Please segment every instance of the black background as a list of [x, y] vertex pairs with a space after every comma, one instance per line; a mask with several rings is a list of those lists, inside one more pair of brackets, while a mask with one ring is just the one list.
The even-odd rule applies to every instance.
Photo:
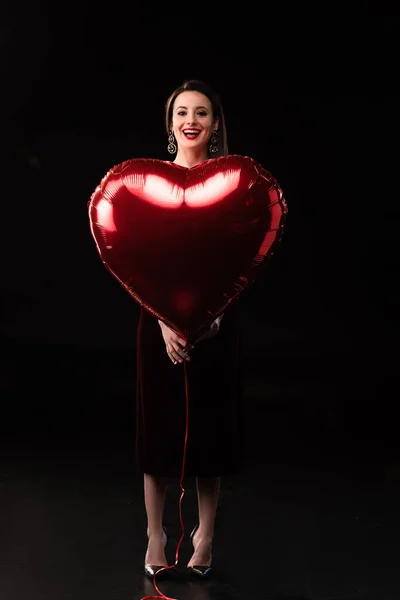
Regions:
[[[203, 78], [219, 91], [224, 106], [230, 153], [250, 155], [272, 172], [282, 186], [289, 208], [285, 235], [266, 276], [244, 295], [245, 369], [249, 392], [249, 416], [256, 406], [261, 430], [297, 440], [306, 438], [333, 449], [334, 457], [344, 446], [362, 460], [393, 453], [398, 449], [397, 421], [398, 385], [398, 193], [396, 185], [399, 120], [396, 59], [399, 36], [398, 17], [390, 6], [362, 3], [346, 6], [323, 4], [323, 8], [270, 5], [263, 16], [256, 4], [223, 9], [218, 15], [213, 4], [199, 5], [188, 15], [186, 6], [140, 9], [134, 6], [73, 3], [51, 6], [44, 3], [10, 2], [2, 7], [2, 79], [1, 292], [2, 303], [1, 420], [2, 439], [14, 444], [83, 443], [134, 444], [135, 340], [138, 308], [101, 264], [89, 229], [87, 201], [107, 169], [130, 157], [169, 158], [164, 127], [164, 104], [170, 92], [186, 78]], [[284, 416], [277, 428], [276, 405]]]

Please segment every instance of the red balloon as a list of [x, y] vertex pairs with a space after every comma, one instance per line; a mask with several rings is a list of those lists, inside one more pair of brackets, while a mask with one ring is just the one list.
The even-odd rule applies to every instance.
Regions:
[[267, 258], [271, 256], [282, 235], [287, 207], [280, 187], [275, 178], [251, 157], [235, 155], [210, 159], [189, 169], [167, 161], [143, 158], [127, 160], [111, 169], [102, 180], [88, 203], [90, 226], [101, 260], [132, 298], [186, 339], [193, 340], [205, 330], [256, 278]]

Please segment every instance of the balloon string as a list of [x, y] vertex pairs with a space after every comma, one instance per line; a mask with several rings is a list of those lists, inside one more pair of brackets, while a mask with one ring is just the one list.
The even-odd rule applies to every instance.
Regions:
[[186, 360], [184, 360], [183, 363], [184, 369], [185, 391], [186, 414], [185, 433], [183, 457], [180, 484], [181, 491], [182, 491], [179, 502], [179, 514], [182, 531], [180, 539], [177, 546], [175, 557], [175, 563], [158, 570], [154, 575], [153, 580], [153, 584], [156, 590], [161, 595], [155, 596], [146, 596], [141, 598], [141, 600], [159, 599], [166, 600], [179, 600], [165, 595], [164, 595], [158, 587], [156, 583], [156, 578], [160, 573], [174, 568], [178, 564], [179, 556], [179, 550], [183, 540], [185, 531], [182, 515], [182, 502], [185, 492], [183, 485], [184, 471], [186, 460], [186, 452], [187, 448], [189, 412], [188, 391], [188, 384]]

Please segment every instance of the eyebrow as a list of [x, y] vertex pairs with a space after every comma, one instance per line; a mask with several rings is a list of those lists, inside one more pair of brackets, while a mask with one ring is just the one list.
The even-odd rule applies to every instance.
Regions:
[[[196, 109], [202, 108], [208, 110], [207, 107], [203, 106], [197, 106]], [[188, 108], [184, 106], [180, 106], [175, 109], [177, 110], [182, 108], [186, 109]]]

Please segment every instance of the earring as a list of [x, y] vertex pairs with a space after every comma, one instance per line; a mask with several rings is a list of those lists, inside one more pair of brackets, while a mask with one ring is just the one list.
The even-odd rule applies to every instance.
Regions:
[[167, 148], [169, 153], [172, 154], [176, 153], [177, 149], [176, 142], [175, 144], [175, 139], [174, 135], [172, 131], [170, 131], [169, 134], [168, 141], [169, 143]]
[[214, 154], [218, 152], [218, 133], [216, 129], [211, 136], [209, 151], [212, 154]]

